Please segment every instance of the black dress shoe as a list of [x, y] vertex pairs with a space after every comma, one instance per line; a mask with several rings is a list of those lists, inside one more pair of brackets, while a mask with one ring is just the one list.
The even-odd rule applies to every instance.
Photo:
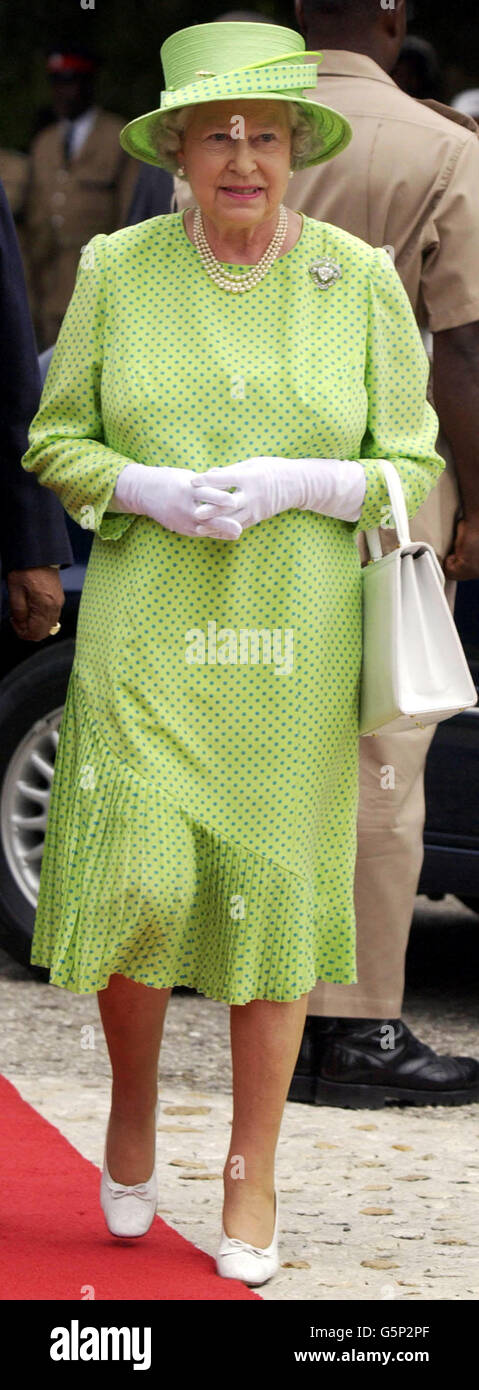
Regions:
[[287, 1100], [312, 1104], [357, 1108], [379, 1108], [388, 1103], [432, 1105], [463, 1105], [479, 1099], [479, 1062], [471, 1058], [437, 1054], [427, 1045], [419, 1041], [402, 1020], [323, 1018], [307, 1016], [302, 1045]]

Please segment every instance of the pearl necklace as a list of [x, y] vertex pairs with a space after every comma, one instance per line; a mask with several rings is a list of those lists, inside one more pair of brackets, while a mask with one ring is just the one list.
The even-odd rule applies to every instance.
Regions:
[[281, 203], [277, 227], [273, 238], [262, 257], [245, 275], [238, 276], [225, 270], [212, 251], [206, 238], [201, 210], [196, 206], [193, 223], [193, 240], [202, 262], [204, 268], [217, 285], [232, 292], [241, 293], [255, 286], [265, 275], [278, 254], [286, 236], [288, 221], [286, 208]]

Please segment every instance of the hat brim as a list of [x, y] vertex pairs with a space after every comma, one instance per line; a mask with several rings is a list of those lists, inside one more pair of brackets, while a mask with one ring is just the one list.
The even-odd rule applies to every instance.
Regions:
[[[313, 120], [313, 149], [308, 159], [295, 167], [304, 168], [325, 162], [341, 152], [349, 143], [352, 137], [352, 129], [346, 118], [334, 109], [296, 94], [294, 90], [283, 93], [269, 91], [251, 96], [242, 90], [208, 98], [203, 104], [212, 105], [229, 98], [248, 100], [288, 101], [305, 108]], [[157, 109], [131, 121], [121, 130], [119, 137], [121, 146], [127, 153], [140, 160], [167, 170], [171, 173], [176, 173], [177, 163], [174, 156], [162, 159], [157, 152], [157, 136], [166, 123], [172, 110], [191, 109], [199, 103], [195, 101], [187, 102], [183, 100], [165, 110]], [[314, 140], [315, 134], [318, 140], [316, 146]]]

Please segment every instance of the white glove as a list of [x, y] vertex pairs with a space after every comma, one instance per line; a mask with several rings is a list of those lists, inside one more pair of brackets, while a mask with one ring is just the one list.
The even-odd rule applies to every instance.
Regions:
[[154, 467], [131, 462], [120, 471], [108, 509], [148, 516], [170, 530], [189, 537], [201, 536], [229, 540], [237, 539], [241, 534], [242, 527], [236, 519], [230, 519], [224, 513], [234, 509], [235, 501], [228, 493], [222, 494], [211, 518], [199, 526], [199, 521], [205, 510], [199, 498], [192, 488], [192, 480], [202, 477], [191, 470], [165, 466]]
[[[234, 499], [234, 507], [228, 509], [228, 516], [240, 523], [243, 529], [270, 518], [285, 510], [294, 509], [314, 511], [346, 521], [358, 521], [366, 489], [366, 472], [358, 461], [327, 459], [291, 459], [272, 456], [247, 458], [225, 468], [213, 468], [192, 478], [192, 490], [205, 505], [197, 534], [202, 534], [204, 527], [220, 516], [221, 495]], [[224, 491], [233, 486], [238, 490], [232, 494]]]

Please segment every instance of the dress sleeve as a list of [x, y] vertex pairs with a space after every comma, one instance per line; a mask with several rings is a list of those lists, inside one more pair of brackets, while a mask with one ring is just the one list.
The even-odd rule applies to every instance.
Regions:
[[29, 448], [22, 458], [22, 467], [37, 474], [40, 483], [53, 489], [70, 515], [82, 528], [96, 532], [105, 540], [117, 540], [137, 518], [127, 513], [106, 513], [119, 473], [131, 459], [117, 452], [105, 444], [101, 402], [101, 382], [107, 299], [107, 234], [94, 235], [84, 248], [78, 267], [74, 291], [63, 322], [48, 371], [38, 410], [31, 423], [28, 435]]
[[371, 261], [369, 285], [369, 308], [364, 381], [368, 400], [367, 427], [362, 441], [360, 461], [366, 471], [366, 490], [360, 516], [352, 527], [352, 533], [385, 524], [389, 514], [389, 496], [379, 464], [375, 460], [386, 459], [394, 463], [401, 478], [408, 516], [414, 516], [446, 466], [435, 450], [439, 422], [434, 410], [426, 399], [429, 365], [411, 305], [397, 272], [387, 252], [382, 248], [375, 248]]

